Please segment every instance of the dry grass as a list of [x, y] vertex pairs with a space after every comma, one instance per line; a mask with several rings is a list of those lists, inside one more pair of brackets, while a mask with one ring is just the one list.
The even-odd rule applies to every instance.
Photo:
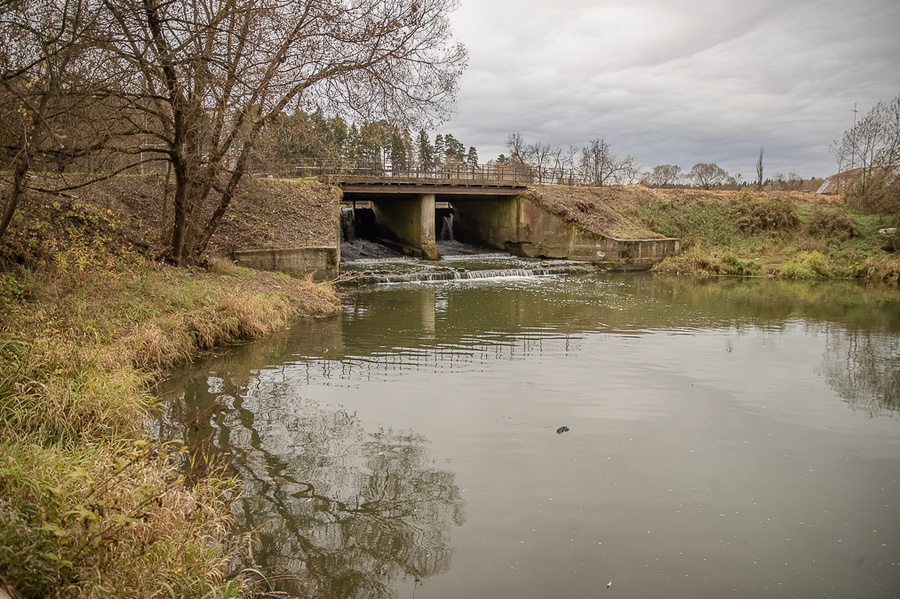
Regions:
[[171, 588], [177, 596], [198, 597], [224, 584], [224, 567], [235, 541], [228, 536], [226, 498], [233, 481], [209, 481], [188, 487], [174, 469], [173, 460], [182, 454], [173, 446], [154, 447], [146, 442], [138, 441], [79, 453], [38, 446], [3, 446], [6, 461], [0, 469], [0, 532], [3, 542], [0, 557], [7, 579], [26, 596], [97, 598], [109, 596], [132, 597], [167, 597]]
[[334, 314], [339, 302], [332, 287], [273, 273], [254, 272], [219, 261], [211, 271], [177, 269], [138, 260], [115, 268], [46, 266], [36, 271], [0, 272], [0, 548], [0, 573], [28, 596], [69, 597], [180, 597], [227, 596], [240, 590], [240, 585], [223, 580], [224, 564], [234, 547], [226, 532], [228, 521], [224, 501], [231, 482], [211, 477], [187, 487], [177, 473], [182, 454], [150, 443], [140, 425], [155, 402], [148, 385], [168, 368], [214, 346], [262, 336], [284, 327], [299, 315]]
[[[0, 246], [0, 291], [0, 579], [7, 579], [28, 597], [232, 597], [241, 591], [241, 583], [224, 580], [225, 563], [236, 548], [228, 532], [227, 496], [235, 483], [213, 473], [186, 485], [179, 472], [195, 470], [186, 454], [163, 440], [149, 440], [142, 424], [156, 403], [150, 385], [169, 368], [215, 346], [256, 338], [283, 328], [299, 316], [322, 316], [336, 312], [339, 302], [332, 286], [240, 268], [224, 259], [211, 259], [208, 270], [171, 268], [147, 258], [159, 254], [168, 218], [164, 203], [165, 181], [159, 176], [125, 176], [63, 196], [30, 194]], [[332, 189], [310, 181], [248, 181], [235, 205], [247, 213], [228, 217], [218, 246], [282, 242], [281, 233], [296, 243], [337, 239], [337, 194]]]

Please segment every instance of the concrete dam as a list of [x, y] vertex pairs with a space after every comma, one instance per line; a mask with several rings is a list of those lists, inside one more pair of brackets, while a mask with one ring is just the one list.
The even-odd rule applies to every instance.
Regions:
[[[335, 226], [343, 228], [344, 238], [351, 230], [354, 236], [377, 240], [409, 256], [432, 260], [440, 259], [438, 242], [447, 223], [452, 223], [453, 239], [467, 244], [504, 251], [519, 257], [575, 260], [591, 262], [600, 267], [618, 270], [644, 270], [665, 257], [680, 251], [680, 240], [672, 238], [642, 239], [620, 239], [591, 231], [550, 211], [539, 203], [526, 185], [506, 182], [452, 181], [437, 179], [419, 179], [348, 177], [336, 182], [342, 190], [341, 215], [335, 215]], [[332, 278], [340, 274], [340, 247], [332, 248], [289, 248], [234, 253], [237, 263], [250, 267], [286, 271], [295, 274], [310, 274], [319, 279]]]

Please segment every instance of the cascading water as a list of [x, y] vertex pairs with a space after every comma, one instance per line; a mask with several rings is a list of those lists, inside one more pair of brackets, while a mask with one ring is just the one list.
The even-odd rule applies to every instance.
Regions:
[[442, 226], [440, 234], [440, 239], [444, 241], [454, 241], [453, 226], [453, 217], [452, 213], [442, 217]]
[[360, 226], [354, 210], [345, 207], [341, 212], [342, 257], [340, 282], [347, 284], [380, 284], [422, 282], [481, 280], [503, 278], [519, 278], [597, 272], [597, 267], [588, 263], [563, 260], [547, 260], [519, 258], [504, 252], [456, 241], [454, 233], [454, 216], [451, 210], [442, 209], [435, 217], [441, 225], [436, 239], [439, 249], [440, 260], [434, 261], [417, 259], [404, 256], [383, 244], [381, 239], [370, 239], [364, 226]]
[[355, 211], [353, 208], [345, 208], [341, 207], [340, 218], [341, 242], [348, 242], [356, 240]]
[[597, 268], [593, 264], [561, 260], [530, 260], [513, 257], [507, 254], [492, 253], [484, 254], [448, 256], [436, 262], [430, 262], [410, 259], [376, 260], [362, 260], [345, 264], [342, 278], [344, 283], [357, 284], [382, 284], [423, 282], [484, 280], [488, 279], [533, 277], [596, 272]]

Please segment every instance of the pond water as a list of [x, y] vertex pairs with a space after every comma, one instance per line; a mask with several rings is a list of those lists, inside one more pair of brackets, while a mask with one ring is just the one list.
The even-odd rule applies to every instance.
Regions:
[[165, 383], [166, 409], [158, 424], [164, 434], [184, 437], [197, 452], [225, 460], [244, 483], [231, 509], [242, 530], [254, 533], [253, 551], [239, 567], [252, 565], [265, 574], [272, 589], [294, 596], [323, 598], [592, 597], [897, 597], [900, 591], [900, 291], [842, 283], [808, 284], [768, 281], [697, 281], [632, 274], [519, 277], [373, 286], [347, 291], [341, 316], [298, 323], [281, 334], [209, 357]]

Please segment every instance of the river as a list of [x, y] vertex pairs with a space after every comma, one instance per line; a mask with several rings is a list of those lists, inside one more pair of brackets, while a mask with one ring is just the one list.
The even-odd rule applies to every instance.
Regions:
[[253, 566], [265, 574], [271, 588], [299, 598], [613, 597], [898, 597], [900, 588], [900, 290], [839, 282], [813, 284], [760, 280], [701, 281], [637, 274], [514, 277], [371, 286], [346, 291], [341, 316], [299, 323], [277, 336], [218, 352], [178, 374], [162, 386], [167, 407], [157, 423], [163, 434], [184, 437], [196, 453], [229, 465], [244, 484], [231, 509], [241, 529], [255, 534], [253, 552], [235, 568]]

